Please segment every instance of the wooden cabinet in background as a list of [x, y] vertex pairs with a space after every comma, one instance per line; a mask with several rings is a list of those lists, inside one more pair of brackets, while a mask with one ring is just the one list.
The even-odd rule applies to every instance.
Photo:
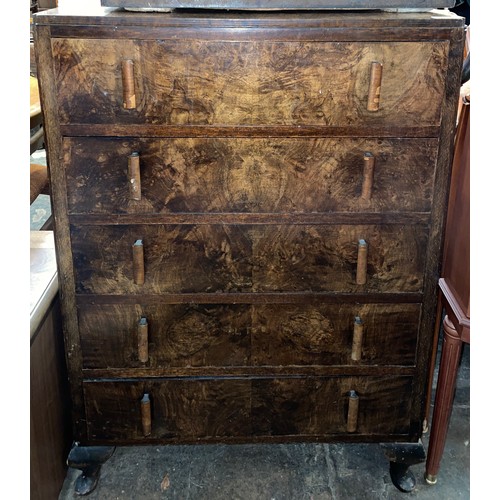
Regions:
[[67, 356], [72, 388], [75, 436], [82, 448], [107, 445], [221, 442], [351, 441], [389, 444], [392, 480], [402, 489], [412, 489], [408, 466], [422, 460], [420, 439], [425, 411], [427, 364], [432, 347], [436, 292], [463, 41], [463, 20], [445, 11], [429, 13], [201, 13], [143, 14], [110, 10], [100, 17], [70, 17], [51, 12], [36, 17], [36, 43], [51, 173]]
[[35, 500], [44, 500], [57, 498], [64, 482], [67, 470], [66, 458], [72, 444], [70, 408], [71, 404], [65, 358], [57, 272], [53, 231], [30, 231], [30, 499]]
[[[425, 476], [428, 483], [435, 485], [444, 449], [452, 410], [459, 364], [464, 342], [470, 345], [470, 106], [462, 107], [456, 134], [449, 203], [446, 226], [442, 276], [439, 281], [438, 314], [444, 311], [442, 350], [435, 399]], [[439, 314], [438, 319], [439, 325], [442, 319]]]

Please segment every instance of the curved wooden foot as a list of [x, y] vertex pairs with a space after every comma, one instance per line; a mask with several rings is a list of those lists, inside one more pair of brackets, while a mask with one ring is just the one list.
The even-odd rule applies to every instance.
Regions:
[[426, 457], [423, 445], [420, 441], [417, 443], [401, 443], [381, 444], [386, 456], [389, 460], [390, 464], [390, 476], [393, 483], [400, 491], [407, 493], [412, 491], [416, 485], [416, 480], [414, 475], [410, 469], [410, 466], [424, 462]]
[[67, 461], [68, 466], [82, 471], [81, 475], [77, 478], [75, 485], [75, 493], [80, 496], [87, 495], [95, 489], [99, 478], [102, 464], [110, 458], [116, 447], [108, 446], [96, 446], [88, 447], [80, 446], [75, 442], [69, 453]]

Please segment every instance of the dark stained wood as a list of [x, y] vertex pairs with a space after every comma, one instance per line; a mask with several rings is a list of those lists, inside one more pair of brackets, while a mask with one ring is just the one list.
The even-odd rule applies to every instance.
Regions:
[[264, 379], [252, 381], [252, 418], [254, 425], [254, 433], [277, 435], [327, 435], [334, 432], [347, 433], [348, 393], [354, 389], [360, 395], [357, 433], [368, 435], [372, 433], [404, 433], [408, 427], [407, 412], [407, 401], [399, 400], [412, 392], [410, 378], [398, 377], [373, 378], [367, 377], [361, 378], [355, 377]]
[[168, 367], [164, 366], [160, 368], [128, 368], [84, 369], [83, 372], [87, 380], [106, 379], [137, 379], [145, 377], [151, 378], [180, 377], [258, 377], [266, 376], [268, 377], [283, 376], [289, 377], [314, 376], [326, 377], [351, 375], [356, 376], [415, 376], [415, 366], [374, 365], [356, 364], [349, 365], [319, 365], [285, 366], [250, 366], [240, 367], [236, 366], [226, 367]]
[[[75, 438], [85, 444], [135, 443], [337, 441], [365, 442], [418, 441], [425, 412], [426, 367], [432, 342], [434, 306], [447, 191], [463, 38], [463, 21], [450, 13], [312, 12], [291, 13], [177, 12], [168, 15], [140, 14], [109, 9], [101, 16], [65, 16], [53, 11], [35, 17], [42, 105], [47, 132], [66, 347], [72, 392]], [[384, 65], [378, 112], [367, 111], [370, 69], [374, 60]], [[136, 109], [123, 109], [122, 61], [132, 60]], [[128, 156], [140, 152], [141, 200], [129, 199]], [[132, 244], [139, 239], [144, 243], [144, 284], [134, 284]], [[366, 284], [356, 285], [357, 248], [360, 238], [368, 243]], [[144, 313], [148, 322], [148, 360], [139, 362], [138, 322]], [[348, 395], [352, 390], [360, 397], [355, 432], [347, 432]], [[360, 360], [352, 360], [354, 317], [364, 321]], [[146, 393], [150, 396], [151, 435], [145, 438], [139, 403]], [[373, 183], [368, 197], [363, 157], [374, 154]]]
[[234, 126], [192, 125], [178, 126], [154, 124], [143, 124], [139, 126], [115, 124], [67, 124], [61, 126], [61, 132], [66, 136], [74, 136], [131, 137], [135, 138], [144, 137], [154, 137], [159, 138], [172, 137], [239, 137], [243, 138], [256, 137], [351, 137], [396, 138], [435, 138], [439, 136], [440, 126], [423, 126], [403, 127], [381, 124], [375, 128], [363, 124], [350, 126], [303, 126], [299, 127], [291, 126]]
[[128, 441], [149, 442], [143, 433], [141, 414], [141, 400], [146, 390], [151, 400], [151, 438], [171, 442], [181, 439], [197, 439], [254, 436], [280, 436], [325, 435], [347, 432], [347, 411], [349, 391], [354, 387], [359, 396], [358, 434], [387, 433], [403, 434], [408, 426], [408, 397], [411, 391], [411, 377], [365, 377], [307, 378], [295, 378], [173, 379], [125, 382], [109, 381], [84, 383], [85, 396], [89, 402], [87, 410], [90, 440], [105, 440], [117, 443]]
[[[356, 305], [324, 305], [303, 307], [288, 305], [253, 306], [253, 312], [252, 363], [262, 365], [345, 365], [350, 364], [387, 365], [413, 365], [418, 331], [420, 308], [419, 304], [393, 305], [371, 304]], [[353, 361], [351, 355], [354, 332], [354, 319], [357, 315], [363, 319], [365, 333], [359, 361]]]
[[[34, 15], [34, 26], [50, 25], [53, 37], [64, 37], [63, 33], [68, 32], [75, 37], [103, 37], [100, 29], [109, 30], [110, 26], [116, 28], [113, 33], [113, 38], [128, 37], [132, 29], [141, 29], [142, 37], [136, 33], [135, 37], [153, 39], [157, 34], [156, 28], [160, 28], [171, 36], [180, 34], [184, 38], [192, 36], [193, 30], [197, 30], [196, 39], [204, 39], [208, 32], [212, 32], [212, 36], [221, 37], [228, 35], [236, 39], [241, 35], [254, 39], [259, 36], [270, 38], [278, 37], [277, 30], [293, 38], [299, 30], [302, 37], [315, 40], [322, 36], [327, 36], [334, 40], [343, 39], [354, 40], [360, 33], [364, 40], [384, 39], [385, 35], [390, 32], [391, 38], [402, 41], [448, 39], [456, 29], [464, 27], [464, 20], [445, 10], [430, 13], [418, 11], [408, 12], [403, 15], [398, 13], [377, 11], [365, 12], [350, 11], [340, 12], [271, 12], [244, 12], [233, 10], [225, 12], [187, 11], [175, 11], [166, 16], [155, 13], [143, 13], [139, 15], [119, 9], [108, 8], [102, 10], [102, 15], [93, 16], [83, 12], [81, 16], [76, 12], [68, 15], [56, 9]], [[235, 29], [247, 28], [244, 33], [230, 32]], [[371, 33], [367, 39], [367, 32]]]
[[[439, 124], [445, 69], [444, 62], [448, 48], [446, 42], [370, 43], [255, 42], [153, 41], [55, 39], [52, 44], [60, 119], [61, 123], [97, 123], [192, 125], [295, 125], [350, 126], [363, 123], [375, 127], [388, 121], [399, 126], [431, 126]], [[371, 63], [374, 59], [392, 70], [385, 70], [380, 109], [375, 114], [366, 109]], [[134, 60], [136, 109], [123, 109], [123, 91], [121, 83], [121, 65], [124, 60]], [[330, 79], [335, 74], [335, 85]]]
[[[267, 139], [240, 139], [228, 138], [206, 139], [129, 139], [69, 138], [64, 140], [67, 180], [69, 188], [69, 209], [71, 214], [131, 214], [173, 212], [283, 212], [287, 213], [348, 211], [357, 212], [423, 212], [430, 211], [437, 151], [435, 139]], [[135, 163], [140, 162], [140, 178], [136, 166], [135, 184], [140, 183], [141, 196], [135, 201], [130, 196], [130, 155], [134, 154]], [[366, 154], [372, 159], [370, 174], [370, 195], [363, 195], [366, 175]], [[111, 191], [107, 188], [110, 183], [116, 188]]]
[[54, 216], [54, 235], [58, 273], [66, 357], [72, 404], [71, 409], [73, 416], [73, 433], [75, 437], [85, 432], [83, 399], [81, 354], [74, 292], [75, 288], [67, 205], [66, 182], [63, 166], [60, 161], [60, 153], [62, 145], [57, 108], [55, 81], [51, 56], [51, 47], [50, 28], [46, 26], [41, 26], [34, 30], [35, 50], [40, 86], [40, 95], [45, 128], [45, 140], [51, 190], [51, 198], [52, 212]]
[[88, 418], [88, 432], [90, 440], [103, 439], [113, 441], [131, 439], [144, 442], [141, 412], [141, 399], [146, 391], [149, 395], [151, 402], [151, 438], [160, 438], [166, 442], [171, 441], [177, 437], [193, 438], [235, 436], [243, 436], [251, 434], [250, 420], [251, 384], [245, 379], [222, 380], [214, 379], [189, 379], [187, 380], [141, 381], [133, 383], [123, 382], [106, 382], [84, 383], [86, 399], [89, 403], [86, 409]]
[[[437, 313], [436, 308], [438, 289], [437, 280], [440, 275], [442, 262], [443, 238], [445, 219], [450, 183], [458, 102], [462, 69], [463, 54], [465, 38], [465, 33], [463, 29], [456, 32], [450, 41], [450, 52], [448, 57], [449, 71], [446, 82], [446, 90], [442, 106], [443, 111], [438, 164], [443, 167], [436, 169], [435, 188], [435, 195], [431, 217], [431, 227], [426, 264], [428, 275], [424, 288], [424, 296], [429, 298], [423, 302], [421, 331], [432, 332], [434, 328]], [[417, 357], [418, 375], [415, 380], [415, 389], [420, 393], [425, 394], [428, 374], [427, 364], [432, 357], [433, 338], [430, 333], [420, 342]], [[423, 396], [419, 405], [415, 399], [412, 411], [415, 432], [419, 432], [422, 420], [425, 416], [425, 399]]]
[[128, 306], [110, 305], [102, 305], [79, 308], [79, 317], [84, 368], [104, 368], [137, 367], [144, 366], [138, 358], [136, 329], [137, 321], [142, 317], [147, 318], [149, 335], [149, 359], [146, 366], [151, 368], [158, 367], [243, 366], [249, 364], [251, 336], [251, 308], [247, 305], [170, 305], [149, 305], [147, 303]]
[[[408, 303], [421, 303], [423, 297], [421, 293], [412, 292], [408, 293], [355, 293], [321, 292], [317, 293], [300, 291], [289, 293], [260, 293], [203, 293], [147, 294], [141, 294], [141, 302], [152, 304], [185, 304], [189, 303], [208, 304], [271, 304], [340, 304], [357, 303], [362, 304], [375, 302], [387, 304]], [[84, 293], [86, 294], [77, 294], [77, 302], [82, 305], [94, 305], [102, 303], [117, 304], [137, 304], [137, 297], [133, 295], [118, 295], [108, 294], [98, 295]]]
[[430, 440], [429, 443], [429, 454], [427, 458], [425, 476], [427, 481], [431, 484], [436, 483], [441, 460], [443, 455], [456, 387], [456, 378], [463, 346], [462, 340], [453, 323], [452, 323], [446, 315], [443, 322], [443, 341], [436, 395], [436, 406], [433, 415]]
[[[72, 228], [72, 246], [76, 276], [76, 292], [81, 293], [105, 294], [128, 293], [135, 294], [148, 293], [269, 292], [318, 291], [359, 292], [418, 292], [422, 289], [427, 232], [425, 226], [292, 226], [197, 225], [172, 226], [85, 226]], [[143, 286], [135, 284], [131, 245], [139, 239], [143, 242], [145, 275]], [[356, 285], [356, 274], [359, 239], [365, 239], [370, 248], [367, 258], [367, 284]]]
[[[439, 298], [437, 312], [436, 329], [442, 325], [444, 331], [442, 351], [437, 384], [425, 477], [427, 481], [432, 484], [436, 482], [445, 445], [451, 414], [459, 364], [464, 342], [470, 343], [470, 106], [463, 106], [459, 114], [459, 120], [455, 140], [451, 182], [443, 255], [444, 262], [442, 276], [439, 280]], [[444, 323], [441, 313], [444, 309]], [[434, 347], [436, 351], [437, 338]]]
[[[455, 300], [465, 319], [470, 317], [470, 108], [466, 105], [462, 110], [455, 141], [451, 183], [446, 225], [445, 242], [443, 253], [443, 268], [441, 276], [445, 281]], [[455, 313], [456, 317], [461, 315]]]
[[363, 320], [365, 334], [360, 349], [359, 363], [374, 365], [389, 364], [410, 366], [414, 364], [420, 311], [420, 304], [388, 305], [383, 304], [298, 306], [294, 305], [172, 305], [146, 305], [110, 305], [79, 306], [79, 319], [84, 368], [119, 368], [144, 366], [139, 358], [137, 348], [137, 323], [142, 318], [147, 318], [149, 338], [149, 358], [146, 363], [147, 368], [176, 367], [244, 366], [301, 365], [334, 365], [351, 363], [351, 353], [354, 334], [354, 319], [358, 314]]
[[58, 497], [66, 475], [65, 459], [72, 443], [71, 429], [70, 400], [62, 334], [60, 303], [56, 296], [34, 337], [30, 347], [30, 497], [34, 500], [44, 500]]
[[[151, 25], [143, 25], [148, 16], [143, 16], [143, 24], [124, 26], [112, 36], [117, 40], [168, 40], [191, 39], [238, 42], [273, 39], [277, 41], [325, 42], [358, 42], [375, 41], [379, 42], [442, 41], [449, 40], [453, 33], [452, 26], [457, 23], [450, 23], [450, 27], [436, 30], [427, 25], [421, 26], [419, 22], [410, 23], [407, 29], [396, 27], [389, 17], [386, 25], [381, 15], [374, 19], [374, 24], [370, 26], [364, 23], [358, 29], [354, 26], [347, 28], [344, 21], [339, 28], [335, 22], [333, 27], [316, 22], [297, 22], [298, 15], [283, 21], [292, 23], [284, 29], [282, 23], [255, 23], [246, 19], [242, 23], [240, 19], [228, 23], [225, 19], [220, 23], [204, 24], [198, 15], [198, 25], [195, 29], [192, 22], [197, 16], [190, 12], [189, 19], [185, 18], [179, 23], [168, 23], [168, 28], [157, 22], [158, 16], [150, 17]], [[71, 25], [54, 26], [51, 31], [54, 37], [71, 39], [88, 38], [106, 38], [110, 26], [101, 26], [97, 22], [96, 25], [75, 26]], [[109, 21], [124, 21], [110, 16]], [[345, 21], [350, 17], [343, 14]], [[281, 17], [274, 14], [275, 18]], [[264, 27], [269, 24], [269, 28]]]
[[366, 212], [316, 212], [295, 214], [295, 213], [216, 213], [173, 213], [151, 214], [123, 214], [110, 215], [106, 214], [70, 215], [70, 220], [75, 226], [148, 224], [149, 225], [179, 224], [184, 225], [242, 224], [263, 225], [273, 224], [316, 225], [337, 225], [342, 224], [355, 225], [359, 224], [392, 225], [416, 225], [429, 224], [430, 214], [425, 212], [382, 212], [378, 213]]

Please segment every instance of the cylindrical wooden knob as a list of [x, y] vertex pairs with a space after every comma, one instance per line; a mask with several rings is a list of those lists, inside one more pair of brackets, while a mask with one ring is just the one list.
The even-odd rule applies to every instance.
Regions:
[[144, 269], [144, 252], [143, 243], [141, 239], [137, 239], [132, 246], [133, 256], [133, 267], [134, 283], [138, 285], [144, 285], [144, 278], [145, 274]]
[[138, 358], [142, 363], [146, 363], [149, 359], [148, 344], [149, 339], [148, 336], [148, 322], [145, 317], [141, 317], [139, 321], [137, 326], [138, 342]]
[[364, 154], [363, 169], [363, 180], [362, 187], [361, 198], [365, 200], [369, 200], [372, 195], [373, 181], [375, 161], [375, 157], [371, 153], [367, 152]]
[[135, 85], [134, 78], [134, 64], [132, 60], [124, 60], [121, 67], [122, 73], [123, 99], [123, 107], [126, 109], [135, 109], [136, 107]]
[[130, 199], [139, 201], [141, 198], [141, 187], [140, 164], [140, 160], [139, 153], [134, 152], [128, 156], [128, 171], [129, 191], [129, 195]]
[[378, 111], [380, 103], [381, 84], [382, 76], [382, 69], [383, 65], [378, 62], [371, 62], [370, 80], [368, 94], [367, 111]]
[[143, 433], [144, 436], [149, 436], [151, 433], [152, 422], [151, 417], [151, 404], [149, 394], [146, 392], [141, 400], [141, 414]]
[[359, 405], [359, 397], [355, 390], [350, 390], [348, 397], [348, 404], [347, 427], [347, 432], [352, 433], [356, 432], [357, 428], [358, 417]]
[[360, 239], [358, 243], [357, 265], [356, 278], [356, 284], [361, 285], [366, 284], [367, 278], [367, 253], [368, 249], [366, 241], [364, 239]]
[[356, 315], [353, 330], [353, 339], [352, 344], [351, 359], [358, 362], [361, 358], [363, 338], [364, 328], [363, 323], [360, 317]]

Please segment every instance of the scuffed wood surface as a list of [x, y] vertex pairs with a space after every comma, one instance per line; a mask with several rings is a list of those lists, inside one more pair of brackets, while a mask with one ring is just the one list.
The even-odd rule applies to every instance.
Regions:
[[[417, 225], [401, 226], [397, 225], [319, 226], [269, 225], [252, 226], [246, 225], [127, 225], [123, 226], [72, 226], [72, 245], [75, 267], [77, 293], [112, 294], [228, 292], [291, 292], [295, 291], [390, 292], [416, 292], [422, 289], [427, 233], [426, 227]], [[145, 285], [134, 285], [131, 246], [139, 238], [144, 243]], [[368, 276], [366, 285], [355, 285], [358, 239], [365, 239], [368, 245], [367, 272]]]
[[[354, 364], [351, 359], [354, 317], [361, 316], [365, 332], [362, 345], [360, 364], [410, 365], [414, 364], [420, 312], [420, 304], [306, 305], [220, 305], [198, 304], [172, 305], [151, 305], [147, 304], [119, 305], [107, 304], [79, 307], [79, 320], [84, 368], [102, 368], [145, 367], [149, 368], [230, 366], [317, 365]], [[149, 334], [149, 359], [146, 364], [138, 361], [137, 338], [137, 323], [142, 316], [147, 317]]]
[[[443, 94], [448, 44], [443, 42], [369, 43], [295, 42], [228, 42], [187, 40], [105, 40], [54, 39], [52, 42], [60, 123], [204, 125], [312, 125], [331, 126], [368, 125], [375, 127], [389, 122], [400, 127], [438, 125]], [[379, 61], [385, 67], [380, 98], [380, 110], [375, 113], [366, 110], [371, 62]], [[123, 60], [134, 60], [136, 109], [123, 109], [123, 92], [121, 80], [121, 64]]]
[[[108, 305], [99, 305], [79, 308], [79, 315], [84, 368], [125, 367], [179, 367], [202, 366], [243, 366], [248, 364], [251, 346], [251, 309], [244, 305], [159, 305], [137, 304], [132, 306]], [[143, 364], [138, 360], [136, 324], [142, 315], [148, 319], [149, 341], [149, 361]]]
[[[358, 212], [369, 211], [425, 212], [430, 210], [438, 141], [431, 139], [399, 139], [305, 138], [244, 139], [238, 138], [130, 139], [69, 138], [64, 141], [67, 178], [69, 189], [68, 201], [70, 213], [125, 214], [190, 212], [283, 212], [290, 213], [348, 211]], [[141, 188], [141, 201], [130, 200], [127, 169], [129, 154], [139, 152]], [[362, 199], [364, 155], [367, 151], [373, 155], [375, 164], [372, 194], [369, 199]]]
[[[408, 431], [408, 409], [411, 391], [411, 377], [342, 377], [330, 378], [300, 377], [290, 379], [283, 378], [187, 379], [174, 379], [157, 381], [111, 382], [84, 382], [84, 388], [87, 404], [88, 431], [90, 440], [97, 440], [146, 442], [159, 439], [164, 442], [180, 440], [217, 439], [258, 436], [289, 436], [314, 435], [323, 436], [346, 433], [347, 393], [354, 388], [360, 397], [357, 434], [404, 433]], [[143, 437], [140, 412], [140, 400], [146, 391], [150, 395], [152, 412], [152, 432], [149, 438]]]
[[[414, 364], [420, 312], [420, 304], [389, 305], [377, 304], [299, 306], [281, 305], [253, 306], [252, 352], [251, 359], [253, 365], [339, 365], [343, 364], [410, 365]], [[354, 316], [361, 316], [364, 326], [365, 334], [361, 350], [361, 359], [358, 363], [351, 360]]]
[[57, 499], [64, 482], [67, 470], [65, 460], [72, 443], [70, 408], [71, 404], [68, 385], [66, 366], [64, 360], [64, 348], [62, 334], [60, 303], [57, 297], [53, 297], [35, 336], [30, 347], [30, 444], [29, 470], [30, 480], [30, 499], [35, 500]]

